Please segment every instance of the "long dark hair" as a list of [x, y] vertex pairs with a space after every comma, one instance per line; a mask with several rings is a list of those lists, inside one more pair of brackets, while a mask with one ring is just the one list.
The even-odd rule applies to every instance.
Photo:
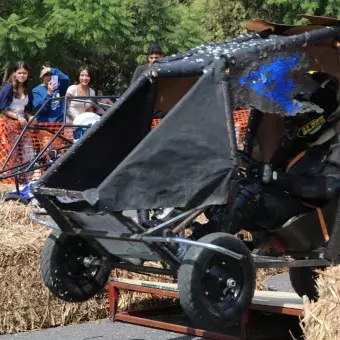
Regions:
[[26, 62], [22, 61], [19, 61], [12, 67], [11, 71], [11, 75], [8, 80], [8, 82], [12, 84], [13, 88], [13, 95], [18, 98], [19, 97], [18, 90], [18, 85], [15, 76], [15, 72], [21, 68], [24, 68], [28, 73], [28, 75], [27, 79], [23, 84], [24, 92], [26, 96], [27, 92], [27, 85], [31, 75], [31, 70], [29, 66]]
[[75, 84], [79, 84], [79, 80], [81, 72], [83, 71], [87, 71], [90, 78], [90, 80], [89, 84], [93, 83], [92, 82], [93, 73], [91, 69], [89, 68], [91, 67], [89, 67], [85, 65], [85, 66], [80, 67], [77, 72], [76, 79], [76, 80]]

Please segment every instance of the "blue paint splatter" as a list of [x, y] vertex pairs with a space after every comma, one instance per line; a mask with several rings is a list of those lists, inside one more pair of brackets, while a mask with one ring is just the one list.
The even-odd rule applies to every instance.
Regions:
[[239, 83], [245, 86], [248, 82], [250, 88], [255, 90], [260, 96], [264, 96], [272, 100], [283, 107], [287, 114], [292, 114], [299, 110], [300, 106], [294, 103], [291, 97], [292, 93], [295, 88], [295, 82], [287, 77], [290, 70], [295, 68], [301, 56], [298, 52], [294, 57], [280, 57], [274, 60], [271, 64], [262, 66], [256, 71], [251, 71], [248, 77], [244, 77], [240, 78]]

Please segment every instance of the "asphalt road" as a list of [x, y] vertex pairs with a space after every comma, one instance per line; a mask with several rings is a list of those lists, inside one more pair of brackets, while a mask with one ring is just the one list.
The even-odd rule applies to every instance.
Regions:
[[193, 337], [175, 333], [149, 328], [118, 322], [114, 322], [107, 320], [103, 320], [103, 321], [63, 327], [58, 327], [41, 331], [16, 334], [14, 335], [6, 335], [0, 336], [0, 340], [60, 340], [64, 339], [71, 340], [198, 340], [204, 338], [197, 337]]
[[294, 292], [294, 290], [291, 285], [288, 273], [287, 274], [283, 274], [270, 277], [266, 277], [266, 284], [268, 288], [268, 290], [277, 291], [290, 292]]

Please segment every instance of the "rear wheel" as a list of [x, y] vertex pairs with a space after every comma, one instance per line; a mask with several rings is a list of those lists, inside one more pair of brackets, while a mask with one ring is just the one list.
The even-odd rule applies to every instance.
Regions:
[[305, 294], [308, 298], [308, 299], [316, 301], [319, 297], [318, 290], [316, 285], [316, 281], [319, 275], [314, 271], [317, 268], [313, 267], [294, 267], [289, 269], [290, 281], [295, 292], [302, 298]]
[[193, 246], [189, 249], [185, 256], [179, 271], [178, 285], [180, 301], [182, 307], [185, 312], [193, 322], [206, 329], [223, 329], [238, 322], [242, 315], [248, 308], [254, 295], [256, 274], [253, 259], [247, 247], [238, 239], [230, 234], [222, 233], [212, 233], [198, 240], [199, 242], [212, 243], [233, 251], [244, 256], [243, 260], [237, 260], [227, 256], [205, 248]]
[[111, 269], [100, 265], [94, 265], [90, 262], [86, 265], [84, 259], [99, 258], [101, 257], [81, 238], [54, 231], [53, 231], [45, 242], [42, 252], [41, 259], [41, 275], [44, 283], [49, 289], [53, 295], [64, 301], [71, 302], [82, 302], [90, 299], [102, 290], [105, 286], [110, 275]]

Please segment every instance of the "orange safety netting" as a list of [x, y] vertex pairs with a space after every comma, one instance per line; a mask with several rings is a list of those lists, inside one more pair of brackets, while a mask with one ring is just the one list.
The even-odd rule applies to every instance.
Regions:
[[[23, 164], [32, 160], [36, 154], [46, 146], [54, 135], [61, 127], [63, 123], [34, 123], [30, 125], [40, 129], [30, 129], [25, 132], [5, 167], [5, 170], [17, 165]], [[19, 126], [17, 121], [9, 119], [6, 117], [0, 117], [0, 170], [5, 162], [14, 144], [22, 130]], [[241, 109], [234, 112], [234, 119], [237, 143], [239, 149], [243, 149], [243, 143], [246, 133], [250, 110], [248, 109]], [[47, 151], [60, 149], [69, 144], [66, 141], [59, 137], [57, 137]], [[73, 140], [73, 132], [72, 128], [65, 128], [60, 135], [63, 136], [69, 140]], [[18, 177], [24, 181], [28, 181], [32, 179], [34, 174], [25, 174]], [[161, 119], [155, 119], [152, 121], [151, 130], [160, 123]], [[2, 183], [15, 183], [13, 178], [2, 180]], [[66, 150], [62, 150], [58, 153], [62, 153]], [[46, 129], [50, 130], [51, 132], [47, 131]]]
[[242, 150], [244, 146], [243, 145], [243, 144], [247, 130], [249, 116], [250, 114], [250, 110], [248, 109], [240, 109], [233, 112], [234, 119], [234, 123], [235, 127], [236, 137], [238, 148]]
[[[243, 144], [245, 137], [247, 129], [248, 121], [250, 113], [250, 109], [240, 109], [233, 112], [234, 119], [234, 121], [236, 136], [237, 144], [239, 149], [243, 149]], [[160, 123], [161, 119], [152, 119], [151, 129], [153, 129]]]
[[161, 119], [157, 118], [159, 119], [153, 119], [151, 125], [151, 129], [153, 129], [160, 123]]
[[[20, 165], [33, 160], [34, 156], [46, 146], [54, 135], [61, 127], [63, 123], [37, 123], [33, 122], [31, 126], [39, 129], [28, 129], [23, 135], [9, 160], [4, 169], [4, 171], [14, 166]], [[6, 117], [0, 117], [0, 169], [3, 167], [9, 154], [12, 149], [22, 130], [16, 120], [13, 120]], [[57, 137], [47, 151], [56, 150], [68, 145], [66, 141], [59, 137]], [[65, 128], [60, 135], [70, 140], [73, 140], [73, 132], [71, 128]], [[33, 178], [33, 174], [23, 174], [18, 177], [19, 181], [26, 182]], [[13, 177], [2, 181], [2, 183], [14, 183]], [[46, 129], [50, 130], [52, 132], [48, 132]], [[10, 174], [9, 170], [6, 174]], [[61, 150], [60, 153], [65, 152]]]

